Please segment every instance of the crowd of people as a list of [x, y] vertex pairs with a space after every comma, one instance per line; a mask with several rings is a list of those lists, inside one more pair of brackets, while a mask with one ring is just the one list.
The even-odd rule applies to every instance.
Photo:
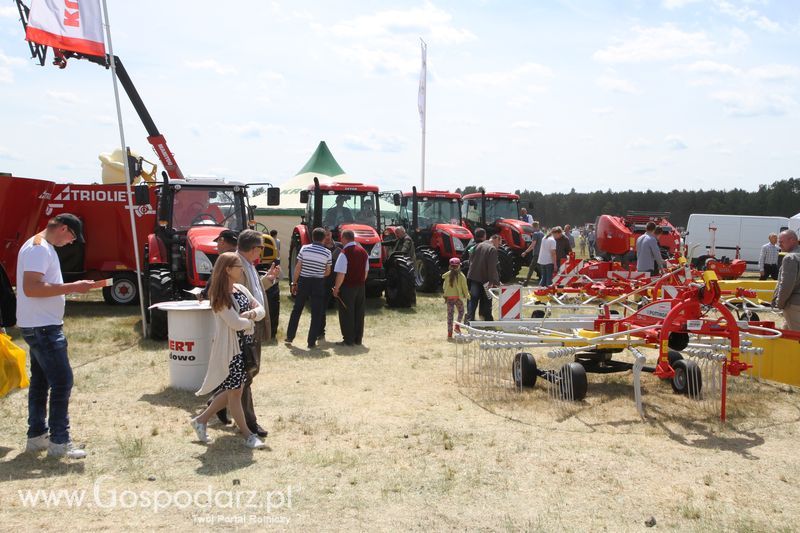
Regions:
[[[219, 254], [202, 298], [207, 298], [214, 315], [214, 333], [207, 373], [197, 394], [210, 396], [204, 411], [189, 421], [199, 441], [209, 444], [208, 423], [215, 414], [224, 425], [234, 421], [248, 448], [263, 448], [268, 431], [258, 423], [251, 387], [260, 369], [263, 344], [275, 338], [278, 332], [280, 263], [276, 261], [265, 271], [256, 270], [264, 245], [264, 236], [260, 232], [223, 230], [216, 240]], [[28, 426], [26, 452], [46, 451], [50, 457], [82, 458], [86, 451], [74, 446], [70, 436], [68, 409], [73, 381], [63, 324], [66, 293], [84, 293], [102, 283], [86, 279], [64, 284], [56, 248], [83, 240], [81, 220], [70, 214], [60, 214], [49, 221], [46, 228], [26, 241], [19, 251], [17, 267], [17, 322], [24, 340], [29, 345], [31, 375], [28, 396]], [[289, 273], [294, 304], [287, 325], [285, 343], [292, 346], [306, 305], [310, 303], [310, 323], [305, 341], [309, 350], [324, 342], [327, 328], [326, 309], [334, 299], [337, 306], [342, 346], [361, 346], [365, 338], [365, 286], [369, 271], [369, 256], [350, 230], [341, 231], [341, 243], [335, 242], [330, 230], [315, 228], [311, 233], [312, 242], [299, 249], [295, 270]], [[447, 337], [451, 339], [456, 328], [454, 324], [474, 321], [477, 314], [485, 321], [494, 321], [488, 290], [500, 285], [497, 264], [501, 238], [478, 228], [474, 233], [475, 246], [471, 249], [466, 276], [459, 258], [451, 258], [448, 271], [442, 275], [443, 297], [446, 303]], [[783, 313], [786, 329], [800, 330], [800, 244], [794, 230], [769, 235], [759, 261], [760, 277], [778, 280], [772, 304]], [[542, 286], [550, 285], [556, 268], [576, 247], [570, 225], [552, 227], [546, 232], [534, 220], [531, 242], [521, 255], [530, 257], [525, 286], [536, 273]], [[665, 266], [658, 245], [658, 228], [651, 221], [637, 241], [637, 271], [658, 275]], [[414, 242], [401, 227], [397, 232], [397, 250], [413, 258]], [[596, 243], [594, 232], [584, 232], [581, 240], [592, 254]]]

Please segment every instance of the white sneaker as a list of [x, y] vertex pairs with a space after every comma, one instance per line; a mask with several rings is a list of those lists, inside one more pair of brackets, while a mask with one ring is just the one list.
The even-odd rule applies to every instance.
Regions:
[[199, 441], [207, 444], [211, 442], [212, 439], [207, 435], [207, 424], [204, 424], [197, 421], [197, 419], [191, 419], [190, 423], [196, 433], [197, 437]]
[[252, 433], [246, 438], [245, 444], [248, 448], [255, 449], [261, 449], [266, 447], [266, 444], [259, 438], [257, 434]]
[[87, 454], [85, 450], [74, 447], [73, 443], [71, 441], [63, 444], [49, 443], [47, 457], [57, 458], [66, 457], [70, 459], [80, 459], [85, 458]]
[[47, 450], [50, 444], [49, 435], [45, 433], [37, 437], [27, 439], [25, 451], [27, 453], [35, 453]]

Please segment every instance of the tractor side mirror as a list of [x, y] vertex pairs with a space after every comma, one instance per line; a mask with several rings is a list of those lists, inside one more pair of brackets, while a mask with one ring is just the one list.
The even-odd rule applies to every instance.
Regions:
[[134, 193], [134, 204], [138, 206], [149, 205], [150, 203], [150, 193], [149, 188], [145, 182], [143, 182], [133, 187]]
[[393, 202], [395, 206], [399, 206], [404, 205], [400, 202], [402, 201], [401, 196], [399, 193], [394, 193], [393, 196]]
[[272, 206], [276, 206], [280, 204], [280, 188], [276, 187], [269, 187], [267, 190], [267, 205]]
[[300, 191], [300, 203], [307, 204], [309, 199], [309, 191], [305, 190], [304, 191]]

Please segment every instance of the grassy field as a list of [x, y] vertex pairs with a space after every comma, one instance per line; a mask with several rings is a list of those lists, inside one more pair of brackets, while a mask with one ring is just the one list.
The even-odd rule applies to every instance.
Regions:
[[[89, 456], [81, 461], [58, 461], [23, 454], [26, 425], [26, 393], [19, 390], [0, 400], [0, 522], [7, 531], [49, 529], [57, 522], [73, 530], [213, 530], [222, 526], [243, 529], [344, 530], [641, 531], [652, 516], [658, 529], [709, 531], [790, 531], [799, 528], [800, 464], [794, 451], [800, 435], [800, 398], [791, 388], [760, 384], [738, 388], [732, 395], [730, 421], [724, 426], [648, 374], [643, 379], [648, 418], [642, 422], [634, 410], [630, 374], [591, 377], [587, 400], [566, 409], [554, 407], [540, 389], [491, 401], [456, 382], [456, 345], [447, 342], [442, 297], [419, 295], [416, 310], [388, 310], [378, 300], [370, 300], [364, 348], [354, 349], [325, 344], [313, 351], [276, 344], [268, 346], [253, 390], [261, 423], [270, 430], [267, 450], [247, 450], [232, 428], [212, 424], [213, 445], [198, 444], [187, 421], [204, 406], [204, 399], [168, 388], [167, 344], [141, 340], [137, 308], [107, 307], [95, 296], [68, 301], [66, 328], [75, 375], [71, 412], [73, 439], [86, 446]], [[40, 489], [78, 491], [53, 494], [85, 499], [80, 503], [22, 501]], [[337, 341], [338, 320], [330, 314], [328, 340]], [[284, 298], [279, 338], [283, 338], [290, 303]], [[297, 337], [303, 339], [308, 323], [304, 317]]]

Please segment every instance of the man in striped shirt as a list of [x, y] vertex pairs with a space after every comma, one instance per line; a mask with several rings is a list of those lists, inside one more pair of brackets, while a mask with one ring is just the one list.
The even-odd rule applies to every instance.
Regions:
[[778, 262], [778, 258], [780, 250], [777, 244], [778, 237], [776, 233], [772, 233], [768, 236], [769, 242], [762, 246], [759, 261], [760, 280], [765, 280], [771, 278], [777, 281], [779, 271]]
[[287, 328], [286, 343], [290, 345], [294, 339], [300, 318], [307, 301], [311, 301], [311, 320], [307, 340], [309, 348], [315, 348], [317, 339], [322, 334], [322, 317], [324, 313], [325, 279], [330, 273], [332, 264], [332, 258], [331, 253], [322, 243], [325, 237], [325, 230], [321, 228], [315, 228], [312, 233], [312, 244], [304, 245], [299, 251], [295, 268], [292, 277], [291, 293], [296, 297]]

